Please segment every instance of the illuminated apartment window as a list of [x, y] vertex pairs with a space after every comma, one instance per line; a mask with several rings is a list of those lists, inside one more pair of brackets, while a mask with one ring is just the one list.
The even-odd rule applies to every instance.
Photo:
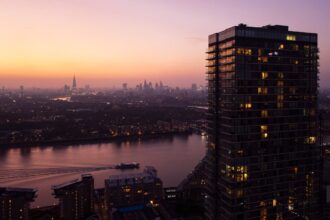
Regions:
[[123, 188], [124, 192], [128, 193], [132, 190], [129, 188], [124, 188], [124, 190]]
[[284, 96], [282, 95], [278, 95], [277, 98], [278, 103], [279, 102], [283, 102], [284, 100]]
[[284, 49], [284, 44], [280, 44], [279, 47], [279, 49]]
[[246, 109], [251, 109], [252, 108], [252, 104], [251, 103], [247, 103], [245, 106]]
[[252, 55], [252, 50], [251, 49], [241, 48], [237, 48], [237, 50], [236, 50], [238, 55], [248, 55], [248, 56]]
[[263, 80], [268, 78], [268, 72], [261, 72], [261, 77]]
[[252, 108], [252, 104], [250, 103], [246, 103], [244, 104], [240, 104], [240, 107], [246, 109], [251, 109]]
[[267, 138], [268, 136], [268, 126], [266, 125], [261, 125], [260, 127], [261, 137], [263, 138]]
[[260, 213], [260, 220], [267, 220], [267, 212], [266, 203], [263, 201], [261, 202], [260, 203], [261, 208]]
[[294, 64], [297, 64], [295, 65], [299, 64], [299, 61], [298, 60], [294, 60]]
[[266, 95], [268, 93], [268, 89], [264, 87], [259, 87], [258, 90], [258, 94]]
[[298, 167], [294, 167], [293, 170], [294, 174], [298, 174]]
[[252, 50], [250, 49], [245, 49], [245, 55], [250, 55], [248, 56], [252, 55]]
[[237, 154], [239, 155], [243, 155], [244, 153], [244, 151], [242, 150], [237, 150]]
[[261, 125], [260, 128], [261, 132], [267, 132], [268, 130], [268, 126], [266, 125]]
[[286, 38], [286, 40], [291, 41], [296, 41], [296, 36], [294, 35], [287, 35]]
[[268, 117], [268, 110], [261, 110], [261, 117], [265, 118]]
[[264, 56], [260, 56], [262, 57], [258, 57], [258, 61], [263, 63], [267, 63], [268, 61], [268, 57]]
[[237, 182], [246, 182], [248, 178], [247, 167], [248, 166], [234, 166], [226, 165], [226, 176], [236, 181]]
[[277, 206], [277, 201], [278, 200], [274, 199], [272, 201], [272, 206], [275, 207]]
[[306, 139], [306, 143], [311, 144], [315, 144], [316, 142], [316, 137], [315, 136], [311, 136]]
[[284, 86], [284, 82], [282, 80], [278, 80], [277, 83], [278, 88], [279, 87], [283, 87]]
[[282, 95], [278, 95], [277, 98], [277, 107], [279, 108], [283, 108], [283, 106], [284, 96]]
[[238, 48], [237, 47], [236, 52], [238, 55], [243, 55], [244, 53], [244, 48]]
[[294, 209], [294, 198], [291, 196], [289, 196], [288, 201], [288, 210], [290, 210], [290, 211]]

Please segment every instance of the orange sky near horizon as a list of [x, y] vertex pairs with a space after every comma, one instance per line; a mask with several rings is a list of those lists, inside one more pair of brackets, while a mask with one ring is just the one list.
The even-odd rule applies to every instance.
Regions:
[[[71, 83], [72, 76], [76, 73], [79, 83], [95, 86], [119, 85], [123, 82], [129, 82], [131, 87], [145, 79], [153, 81], [163, 81], [174, 86], [189, 86], [194, 83], [205, 85], [205, 55], [208, 35], [242, 22], [256, 26], [268, 24], [281, 24], [292, 25], [291, 29], [314, 32], [327, 32], [321, 28], [314, 26], [315, 22], [324, 22], [329, 16], [322, 11], [329, 4], [324, 0], [319, 0], [320, 6], [307, 2], [305, 7], [289, 9], [301, 1], [293, 0], [290, 4], [283, 0], [265, 5], [261, 4], [261, 0], [226, 2], [211, 0], [206, 1], [198, 0], [169, 0], [165, 1], [157, 0], [52, 0], [48, 1], [40, 0], [1, 0], [0, 8], [0, 86], [17, 87], [21, 84], [28, 86], [57, 87]], [[282, 10], [282, 17], [273, 15], [273, 10], [281, 10], [281, 2], [288, 6], [288, 10]], [[322, 43], [321, 51], [328, 55], [330, 50], [327, 43]], [[328, 65], [329, 57], [321, 58], [326, 67], [320, 68], [330, 69]], [[289, 19], [295, 16], [295, 20]]]

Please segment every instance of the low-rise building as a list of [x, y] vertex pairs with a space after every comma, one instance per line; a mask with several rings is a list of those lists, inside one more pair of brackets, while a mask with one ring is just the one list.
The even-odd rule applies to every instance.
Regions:
[[118, 210], [129, 211], [129, 207], [136, 207], [143, 208], [146, 204], [156, 205], [159, 201], [163, 199], [163, 192], [162, 181], [158, 178], [156, 168], [150, 167], [146, 167], [142, 173], [138, 173], [126, 175], [118, 175], [112, 176], [105, 180], [105, 196], [106, 206], [109, 211], [114, 210]]

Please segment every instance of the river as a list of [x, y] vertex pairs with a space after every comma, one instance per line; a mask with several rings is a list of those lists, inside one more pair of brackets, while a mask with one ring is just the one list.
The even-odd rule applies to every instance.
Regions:
[[129, 170], [123, 171], [111, 169], [87, 172], [93, 174], [95, 181], [95, 187], [100, 188], [104, 187], [104, 179], [113, 174], [137, 172], [141, 172], [144, 166], [152, 165], [158, 170], [158, 174], [165, 186], [177, 186], [184, 178], [204, 156], [205, 152], [205, 138], [199, 135], [193, 134], [189, 135], [177, 135], [135, 140], [118, 141], [105, 143], [57, 146], [50, 146], [22, 148], [9, 148], [0, 150], [0, 186], [5, 187], [30, 187], [38, 189], [37, 197], [35, 201], [32, 205], [33, 207], [53, 205], [58, 202], [52, 195], [51, 186], [81, 177], [79, 176], [86, 171], [78, 171], [85, 168], [87, 170], [99, 167], [103, 167], [124, 162], [136, 162], [140, 163], [140, 170]]

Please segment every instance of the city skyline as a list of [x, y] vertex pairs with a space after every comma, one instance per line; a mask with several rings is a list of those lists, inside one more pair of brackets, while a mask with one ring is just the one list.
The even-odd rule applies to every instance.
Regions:
[[16, 88], [20, 85], [27, 87], [60, 87], [70, 82], [74, 73], [79, 80], [80, 85], [89, 84], [94, 87], [120, 87], [124, 82], [134, 86], [145, 79], [155, 82], [161, 80], [171, 86], [190, 87], [192, 83], [206, 85], [204, 76], [207, 39], [206, 35], [217, 29], [221, 30], [227, 27], [244, 23], [250, 26], [261, 26], [269, 24], [288, 24], [292, 29], [308, 32], [314, 32], [319, 33], [320, 59], [320, 82], [321, 88], [327, 88], [330, 80], [327, 74], [330, 70], [330, 47], [327, 41], [328, 31], [324, 26], [329, 17], [327, 12], [330, 2], [322, 0], [316, 2], [306, 1], [281, 1], [266, 3], [257, 0], [246, 2], [241, 1], [231, 2], [209, 1], [188, 1], [153, 1], [147, 0], [136, 2], [126, 1], [77, 1], [73, 0], [67, 1], [46, 2], [38, 0], [26, 2], [18, 0], [4, 1], [0, 3], [2, 34], [0, 38], [0, 76], [1, 86]]

